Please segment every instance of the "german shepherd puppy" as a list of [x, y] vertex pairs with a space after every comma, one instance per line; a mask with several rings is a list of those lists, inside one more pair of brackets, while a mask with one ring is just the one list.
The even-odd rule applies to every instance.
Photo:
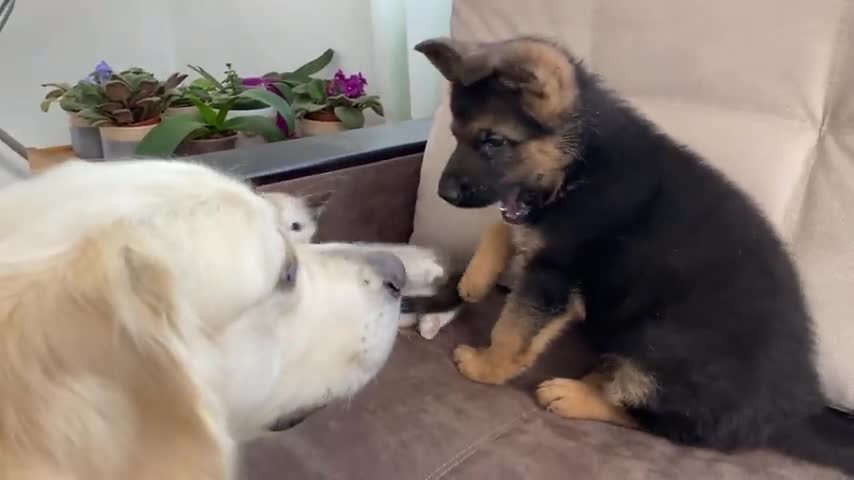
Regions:
[[416, 46], [451, 83], [452, 132], [458, 141], [439, 182], [438, 196], [459, 208], [480, 208], [498, 203], [505, 222], [488, 231], [482, 245], [498, 245], [495, 255], [479, 252], [459, 286], [461, 297], [475, 301], [504, 266], [488, 266], [490, 258], [507, 259], [506, 239], [525, 250], [523, 269], [492, 332], [490, 345], [482, 350], [460, 344], [453, 354], [461, 374], [480, 383], [503, 384], [531, 365], [554, 338], [573, 325], [602, 357], [601, 367], [580, 380], [557, 378], [541, 383], [536, 395], [541, 404], [562, 417], [595, 420], [646, 430], [684, 444], [725, 450], [772, 446], [794, 455], [854, 472], [854, 425], [826, 409], [815, 366], [812, 325], [797, 273], [784, 245], [751, 199], [693, 152], [671, 139], [609, 90], [566, 50], [547, 40], [527, 37], [485, 44], [469, 44], [441, 38], [428, 40]]

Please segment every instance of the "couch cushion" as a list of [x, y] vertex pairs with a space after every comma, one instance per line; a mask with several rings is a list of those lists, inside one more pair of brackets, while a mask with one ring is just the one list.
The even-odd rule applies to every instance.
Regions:
[[444, 480], [457, 479], [548, 479], [557, 478], [645, 480], [766, 478], [831, 480], [845, 478], [833, 472], [763, 450], [731, 456], [707, 451], [678, 447], [650, 435], [594, 422], [568, 421], [542, 410], [532, 397], [533, 385], [553, 376], [576, 376], [589, 366], [590, 356], [571, 334], [560, 340], [561, 345], [547, 354], [532, 371], [505, 388], [475, 384], [458, 374], [450, 358], [453, 347], [461, 342], [478, 345], [484, 342], [501, 306], [501, 296], [496, 294], [486, 302], [465, 308], [460, 317], [429, 342], [411, 332], [403, 333], [387, 365], [374, 382], [350, 401], [328, 407], [292, 429], [255, 442], [245, 450], [245, 478], [250, 480], [297, 479]]
[[[835, 405], [854, 409], [854, 362], [850, 361], [854, 340], [854, 323], [852, 319], [854, 283], [854, 36], [854, 2], [847, 0], [721, 0], [713, 2], [675, 2], [663, 0], [528, 0], [521, 9], [516, 0], [456, 0], [451, 35], [464, 40], [494, 40], [524, 34], [553, 35], [564, 43], [612, 86], [665, 131], [697, 151], [751, 194], [790, 246], [801, 272], [816, 324], [819, 347], [818, 362], [826, 392]], [[412, 242], [443, 247], [463, 261], [472, 253], [481, 226], [500, 217], [494, 209], [471, 211], [453, 209], [435, 195], [439, 175], [454, 145], [449, 130], [447, 97], [438, 110], [423, 164]]]

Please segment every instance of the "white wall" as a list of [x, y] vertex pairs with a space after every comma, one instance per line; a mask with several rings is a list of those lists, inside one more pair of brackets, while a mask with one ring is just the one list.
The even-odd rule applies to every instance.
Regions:
[[0, 35], [0, 82], [3, 106], [0, 110], [0, 125], [26, 146], [47, 146], [69, 143], [64, 114], [58, 109], [45, 114], [39, 110], [39, 104], [45, 92], [40, 83], [63, 81], [73, 82], [86, 74], [102, 59], [112, 62], [115, 69], [138, 64], [159, 73], [171, 70], [175, 61], [169, 14], [164, 13], [169, 0], [29, 0], [17, 2], [11, 17]]
[[[263, 74], [268, 71], [293, 69], [330, 47], [337, 51], [329, 72], [339, 67], [349, 72], [362, 71], [369, 81], [368, 91], [382, 94], [391, 120], [430, 115], [438, 98], [439, 77], [418, 58], [412, 60], [410, 50], [415, 41], [447, 31], [450, 0], [144, 0], [20, 0], [0, 37], [0, 84], [3, 88], [3, 105], [0, 111], [0, 125], [26, 146], [37, 147], [69, 143], [64, 114], [57, 107], [45, 115], [37, 108], [46, 90], [39, 84], [54, 81], [75, 81], [90, 71], [102, 58], [116, 69], [137, 65], [164, 76], [176, 70], [189, 72], [185, 64], [198, 64], [218, 75], [229, 61], [243, 75]], [[417, 73], [408, 72], [412, 61]], [[414, 94], [410, 105], [410, 88]]]

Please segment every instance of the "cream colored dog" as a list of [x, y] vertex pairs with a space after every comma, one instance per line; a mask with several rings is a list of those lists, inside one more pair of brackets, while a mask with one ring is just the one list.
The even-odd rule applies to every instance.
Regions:
[[74, 161], [0, 191], [0, 479], [229, 479], [237, 473], [236, 443], [257, 435], [278, 418], [301, 413], [354, 393], [376, 374], [390, 353], [397, 329], [401, 289], [406, 275], [398, 258], [388, 254], [358, 255], [319, 250], [312, 245], [292, 246], [273, 206], [243, 184], [201, 166], [171, 161], [131, 161], [94, 164]]

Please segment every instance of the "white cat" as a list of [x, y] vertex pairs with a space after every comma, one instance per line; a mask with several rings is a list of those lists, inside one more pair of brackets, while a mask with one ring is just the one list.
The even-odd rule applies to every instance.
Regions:
[[[339, 250], [380, 251], [394, 254], [402, 260], [408, 272], [422, 272], [421, 278], [408, 278], [403, 290], [402, 311], [400, 318], [400, 326], [404, 328], [415, 327], [421, 336], [428, 340], [434, 338], [443, 327], [452, 321], [458, 312], [462, 303], [456, 292], [456, 286], [460, 277], [447, 258], [430, 248], [405, 244], [365, 243], [335, 243], [323, 243], [324, 248]], [[261, 194], [274, 204], [280, 213], [280, 224], [288, 226], [290, 239], [295, 243], [309, 243], [315, 241], [320, 216], [325, 209], [332, 196], [332, 192], [300, 196], [281, 192], [271, 192]]]

